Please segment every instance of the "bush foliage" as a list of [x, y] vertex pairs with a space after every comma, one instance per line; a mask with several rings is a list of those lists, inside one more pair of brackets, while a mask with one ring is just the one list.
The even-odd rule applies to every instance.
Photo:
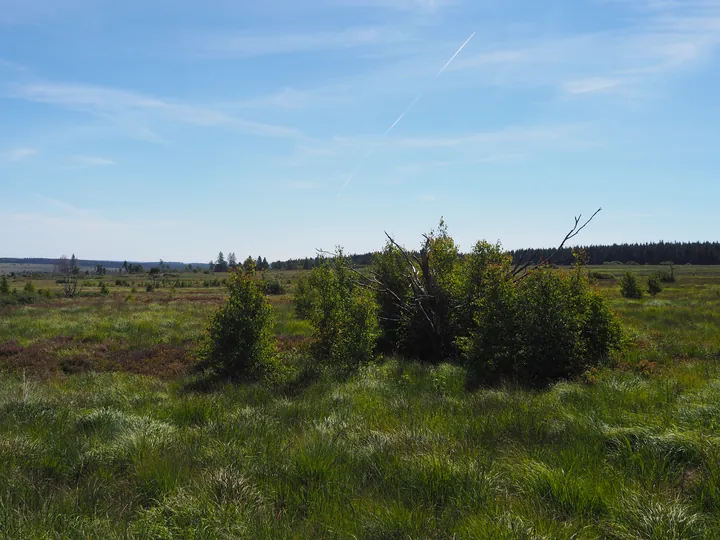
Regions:
[[643, 297], [643, 292], [636, 275], [630, 272], [626, 272], [620, 282], [620, 287], [621, 295], [626, 298], [639, 299]]
[[312, 270], [309, 276], [296, 291], [296, 311], [309, 319], [313, 327], [313, 352], [320, 358], [345, 369], [352, 369], [374, 360], [377, 341], [380, 335], [377, 304], [371, 292], [359, 286], [348, 268], [346, 260], [340, 250], [339, 256], [331, 260], [325, 260]]
[[274, 311], [265, 298], [261, 284], [253, 278], [254, 270], [247, 271], [240, 267], [232, 272], [227, 284], [229, 291], [228, 300], [214, 315], [208, 329], [205, 339], [198, 352], [201, 367], [210, 369], [219, 375], [241, 380], [256, 380], [275, 376], [277, 366], [276, 345], [273, 332], [274, 320]]
[[[343, 255], [324, 263], [300, 283], [296, 292], [296, 311], [310, 319], [315, 330], [317, 353], [353, 367], [369, 357], [377, 344], [377, 351], [432, 363], [459, 359], [467, 364], [472, 382], [512, 378], [527, 383], [543, 383], [575, 375], [606, 360], [621, 344], [621, 330], [618, 321], [598, 292], [591, 286], [580, 265], [570, 272], [543, 267], [521, 274], [514, 273], [511, 256], [500, 245], [479, 241], [470, 254], [461, 254], [442, 221], [439, 228], [429, 233], [419, 251], [409, 252], [390, 239], [382, 252], [376, 255], [370, 268], [360, 271], [353, 269]], [[373, 323], [375, 309], [379, 326]]]
[[654, 297], [655, 296], [662, 291], [661, 281], [661, 277], [657, 274], [653, 274], [648, 277], [648, 285], [647, 289], [649, 294]]

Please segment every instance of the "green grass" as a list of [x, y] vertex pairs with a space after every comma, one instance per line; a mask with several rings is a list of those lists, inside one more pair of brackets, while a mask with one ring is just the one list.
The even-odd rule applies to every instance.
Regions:
[[0, 341], [16, 341], [23, 346], [61, 336], [92, 343], [116, 342], [139, 347], [163, 343], [177, 345], [196, 340], [202, 333], [211, 309], [207, 305], [200, 303], [181, 302], [144, 304], [139, 306], [128, 303], [108, 300], [102, 302], [70, 305], [52, 308], [40, 306], [28, 306], [14, 309], [0, 317]]
[[58, 537], [149, 538], [286, 537], [389, 538], [516, 537], [712, 538], [720, 529], [720, 440], [715, 434], [720, 421], [720, 368], [710, 362], [682, 363], [660, 378], [605, 370], [596, 384], [560, 383], [543, 392], [507, 388], [466, 392], [462, 368], [446, 365], [433, 368], [390, 360], [342, 382], [326, 375], [294, 397], [258, 386], [228, 387], [209, 394], [183, 393], [181, 385], [119, 374], [91, 374], [24, 385], [19, 379], [4, 379], [0, 392], [0, 536], [11, 538]]
[[[123, 373], [93, 373], [25, 381], [20, 373], [0, 376], [0, 538], [657, 538], [720, 538], [720, 287], [720, 271], [701, 267], [676, 268], [677, 281], [654, 299], [628, 300], [619, 297], [617, 282], [609, 279], [598, 283], [621, 316], [628, 333], [628, 348], [615, 367], [590, 371], [582, 380], [562, 382], [540, 391], [512, 387], [466, 390], [464, 368], [448, 364], [432, 367], [390, 359], [349, 377], [339, 376], [307, 359], [299, 361], [294, 379], [274, 388], [257, 385], [227, 386], [200, 394], [183, 380], [171, 382]], [[0, 317], [0, 344], [13, 340], [27, 346], [62, 336], [75, 338], [63, 353], [71, 358], [84, 343], [181, 344], [196, 340], [215, 304], [182, 293], [172, 302], [157, 293], [133, 304], [92, 298], [5, 310]], [[311, 329], [293, 316], [291, 305], [282, 298], [274, 300], [277, 313], [276, 334], [305, 337]], [[630, 268], [645, 276], [652, 268]]]

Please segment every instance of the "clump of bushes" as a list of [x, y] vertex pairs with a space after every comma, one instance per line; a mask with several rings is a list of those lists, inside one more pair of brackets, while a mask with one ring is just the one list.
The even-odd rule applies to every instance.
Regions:
[[660, 278], [657, 274], [653, 274], [648, 277], [648, 285], [647, 290], [650, 295], [654, 297], [662, 291], [661, 282]]
[[197, 352], [201, 367], [210, 370], [218, 375], [240, 380], [255, 380], [274, 377], [278, 370], [278, 363], [275, 340], [273, 332], [274, 322], [274, 312], [271, 305], [267, 302], [260, 283], [253, 278], [254, 271], [246, 271], [240, 268], [232, 272], [227, 285], [229, 289], [229, 296], [225, 304], [215, 313], [210, 324], [204, 341]]
[[622, 297], [633, 299], [640, 299], [643, 295], [643, 291], [635, 274], [631, 272], [626, 272], [620, 282], [620, 289]]
[[596, 271], [592, 271], [588, 274], [590, 278], [596, 280], [616, 280], [615, 276], [611, 273], [607, 272]]
[[261, 285], [264, 293], [268, 295], [280, 295], [285, 294], [286, 290], [278, 278], [276, 277], [269, 279], [263, 278], [261, 281]]
[[375, 357], [376, 346], [380, 333], [377, 305], [371, 291], [360, 286], [351, 274], [347, 261], [341, 251], [333, 260], [325, 260], [311, 271], [307, 278], [296, 292], [296, 309], [309, 319], [313, 327], [312, 351], [318, 357], [344, 369], [353, 369], [372, 361]]
[[602, 296], [591, 286], [580, 265], [571, 273], [544, 267], [518, 274], [512, 266], [512, 257], [498, 245], [478, 241], [471, 254], [462, 255], [441, 221], [440, 227], [426, 236], [419, 251], [409, 252], [390, 239], [384, 250], [375, 257], [369, 270], [355, 271], [341, 254], [320, 264], [296, 289], [296, 312], [310, 320], [314, 328], [315, 351], [322, 357], [352, 367], [371, 359], [377, 350], [427, 362], [461, 361], [467, 364], [470, 382], [477, 383], [510, 378], [527, 383], [538, 384], [579, 374], [609, 358], [621, 343], [621, 327]]
[[36, 294], [36, 289], [34, 285], [31, 281], [27, 281], [23, 289], [24, 292], [28, 294]]

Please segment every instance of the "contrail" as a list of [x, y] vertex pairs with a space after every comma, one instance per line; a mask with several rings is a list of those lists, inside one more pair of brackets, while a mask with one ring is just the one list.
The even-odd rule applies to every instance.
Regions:
[[[361, 160], [347, 179], [341, 189], [345, 189], [359, 172], [364, 164], [381, 145], [382, 141], [378, 141], [375, 145]], [[406, 116], [422, 97], [423, 93], [420, 93], [406, 109], [386, 131], [383, 135], [383, 137], [387, 136], [405, 116]], [[470, 36], [453, 55], [437, 74], [435, 77], [436, 80], [446, 69], [462, 51], [475, 35], [477, 32], [473, 32]]]
[[460, 53], [471, 40], [474, 36], [476, 32], [473, 32], [470, 36], [460, 47], [450, 59], [442, 68], [437, 74], [436, 78], [440, 76], [445, 70], [453, 61]]
[[414, 106], [420, 99], [422, 97], [422, 93], [415, 98], [415, 99], [407, 108], [388, 129], [384, 134], [384, 135], [388, 135], [392, 130]]

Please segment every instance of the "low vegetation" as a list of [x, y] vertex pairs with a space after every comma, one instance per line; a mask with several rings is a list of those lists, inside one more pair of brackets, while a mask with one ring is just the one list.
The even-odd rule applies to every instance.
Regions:
[[[51, 276], [7, 276], [7, 298], [23, 295], [28, 281], [36, 288], [33, 303], [5, 306], [0, 317], [0, 538], [720, 538], [720, 445], [713, 434], [720, 423], [720, 269], [681, 265], [656, 297], [624, 298], [618, 282], [629, 269], [642, 293], [651, 276], [669, 267], [539, 268], [520, 280], [507, 277], [500, 247], [479, 243], [475, 256], [453, 261], [450, 241], [442, 241], [432, 268], [453, 268], [439, 286], [454, 307], [458, 298], [475, 298], [472, 310], [448, 309], [451, 332], [431, 334], [411, 316], [385, 320], [400, 306], [361, 280], [384, 276], [397, 287], [409, 268], [401, 249], [365, 268], [350, 267], [340, 259], [312, 260], [316, 271], [268, 271], [266, 279], [280, 282], [286, 293], [268, 295], [261, 276], [242, 271], [159, 278], [153, 293], [143, 290], [150, 277], [139, 274], [96, 278], [70, 299]], [[409, 334], [430, 340], [442, 334], [443, 359], [410, 353]], [[195, 371], [198, 356], [210, 361], [203, 366], [225, 376], [208, 383], [207, 373]], [[531, 388], [525, 370], [542, 372], [542, 388]], [[468, 290], [470, 272], [483, 276], [481, 291]], [[593, 271], [611, 274], [614, 279], [592, 279]], [[170, 280], [193, 284], [174, 291]], [[539, 327], [543, 336], [526, 335]]]

